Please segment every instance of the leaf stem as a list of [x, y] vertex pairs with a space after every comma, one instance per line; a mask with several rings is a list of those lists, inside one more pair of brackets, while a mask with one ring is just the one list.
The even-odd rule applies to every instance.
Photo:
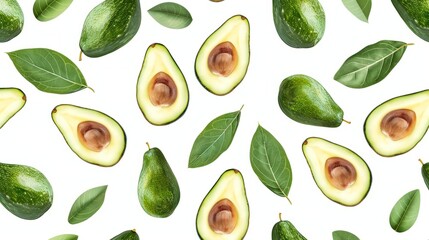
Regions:
[[240, 112], [244, 106], [244, 103], [239, 110]]
[[292, 203], [290, 199], [289, 200], [288, 196], [285, 196], [289, 203], [292, 205]]

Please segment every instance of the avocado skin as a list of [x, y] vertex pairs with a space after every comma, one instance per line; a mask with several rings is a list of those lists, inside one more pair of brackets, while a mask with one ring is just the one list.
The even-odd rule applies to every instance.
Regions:
[[325, 29], [325, 14], [322, 6], [318, 0], [273, 0], [273, 17], [276, 30], [281, 39], [288, 45], [295, 48], [310, 48], [316, 45], [322, 39]]
[[417, 0], [393, 0], [391, 1], [400, 16], [412, 32], [425, 41], [429, 41], [429, 4], [427, 1]]
[[421, 173], [424, 181], [428, 189], [429, 189], [429, 163], [424, 163], [421, 168]]
[[295, 227], [290, 221], [286, 220], [281, 220], [274, 225], [272, 229], [272, 240], [306, 240], [306, 239]]
[[160, 149], [156, 148], [150, 148], [144, 155], [143, 164], [138, 183], [138, 198], [141, 206], [145, 212], [154, 217], [164, 218], [169, 216], [173, 213], [179, 202], [180, 198], [180, 189], [176, 178], [173, 172]]
[[278, 100], [279, 105], [284, 114], [293, 120], [304, 124], [311, 125], [329, 127], [336, 127], [340, 126], [343, 120], [343, 111], [335, 102], [330, 95], [322, 85], [314, 79], [308, 76], [301, 74], [297, 74], [286, 78], [282, 82], [279, 89]]
[[110, 239], [113, 240], [138, 240], [140, 239], [139, 236], [135, 230], [134, 229], [132, 230], [128, 230], [124, 231], [121, 233]]
[[16, 0], [3, 0], [0, 7], [0, 42], [6, 42], [14, 38], [22, 32], [24, 21], [24, 16], [22, 10], [20, 6]]

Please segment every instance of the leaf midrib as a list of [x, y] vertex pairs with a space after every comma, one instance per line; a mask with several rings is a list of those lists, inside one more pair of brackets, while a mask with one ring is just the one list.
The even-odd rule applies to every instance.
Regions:
[[[267, 160], [268, 165], [271, 173], [276, 184], [278, 188], [281, 192], [283, 195], [283, 196], [287, 197], [287, 195], [280, 186], [279, 182], [278, 182], [276, 177], [275, 177], [273, 169], [269, 160], [271, 158], [269, 158], [266, 145], [266, 142], [263, 138], [263, 144], [264, 154]], [[264, 133], [263, 136], [265, 136]]]
[[407, 204], [405, 209], [401, 215], [397, 225], [395, 228], [395, 231], [397, 231], [401, 225], [403, 221], [403, 220], [407, 214], [408, 212], [408, 210], [412, 204], [416, 195], [416, 192], [414, 192], [411, 198], [408, 202], [410, 204]]

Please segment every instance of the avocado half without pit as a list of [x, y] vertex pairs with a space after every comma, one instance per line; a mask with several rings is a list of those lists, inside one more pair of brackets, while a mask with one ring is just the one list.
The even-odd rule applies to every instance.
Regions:
[[69, 146], [81, 159], [89, 163], [101, 166], [108, 167], [115, 165], [122, 157], [125, 150], [126, 142], [126, 136], [124, 130], [118, 122], [106, 114], [96, 110], [68, 104], [61, 104], [54, 108], [51, 115], [54, 122]]
[[22, 109], [26, 102], [26, 96], [23, 91], [17, 88], [0, 88], [0, 128], [2, 128], [16, 113]]
[[428, 129], [429, 123], [429, 90], [417, 92], [392, 98], [382, 103], [373, 109], [366, 118], [364, 125], [364, 133], [367, 141], [372, 149], [381, 156], [390, 157], [402, 154], [407, 152], [414, 148], [423, 137]]
[[372, 181], [371, 171], [365, 161], [356, 153], [345, 147], [321, 138], [311, 137], [305, 140], [302, 146], [303, 152], [311, 171], [313, 178], [317, 185], [324, 195], [333, 201], [345, 206], [354, 206], [360, 203], [366, 196], [370, 189]]
[[207, 38], [200, 48], [196, 57], [195, 64], [195, 72], [198, 79], [203, 86], [210, 92], [217, 95], [225, 95], [232, 91], [244, 78], [248, 68], [250, 57], [250, 28], [248, 19], [241, 15], [235, 15], [227, 20]]

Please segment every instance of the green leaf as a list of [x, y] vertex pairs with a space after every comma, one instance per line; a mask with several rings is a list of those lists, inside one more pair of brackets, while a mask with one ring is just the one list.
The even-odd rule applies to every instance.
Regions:
[[341, 230], [337, 230], [332, 233], [333, 239], [334, 240], [359, 240], [359, 238], [353, 234], [349, 232]]
[[334, 79], [347, 86], [353, 88], [364, 88], [370, 86], [379, 82], [385, 78], [401, 59], [408, 45], [411, 45], [403, 42], [397, 41], [383, 40], [367, 46], [347, 59], [336, 73]]
[[238, 111], [224, 114], [212, 120], [203, 130], [197, 137], [192, 147], [189, 159], [188, 166], [190, 168], [202, 167], [211, 163], [217, 159], [223, 152], [227, 150], [230, 145], [231, 144], [238, 126], [241, 112], [241, 109]]
[[36, 18], [40, 21], [47, 21], [51, 20], [55, 18], [61, 14], [69, 7], [73, 0], [36, 0], [33, 6], [33, 13]]
[[402, 232], [406, 231], [412, 227], [417, 219], [419, 211], [420, 205], [420, 192], [418, 188], [414, 190], [409, 192], [400, 198], [394, 206], [391, 211], [390, 216], [390, 224], [393, 230], [398, 232]]
[[191, 24], [192, 20], [192, 16], [186, 8], [179, 4], [172, 2], [165, 2], [157, 5], [149, 9], [148, 12], [158, 23], [168, 28], [177, 29], [184, 28]]
[[139, 240], [139, 236], [136, 231], [135, 229], [131, 229], [133, 230], [128, 230], [124, 231], [112, 238], [110, 239], [113, 240]]
[[50, 240], [76, 240], [78, 239], [78, 235], [72, 234], [60, 234], [62, 235], [58, 235], [49, 239]]
[[82, 222], [86, 220], [95, 214], [101, 207], [104, 201], [105, 195], [107, 189], [107, 185], [104, 185], [90, 189], [81, 194], [75, 201], [70, 210], [68, 218], [68, 222], [71, 224], [76, 224]]
[[89, 88], [86, 84], [85, 78], [77, 66], [67, 57], [56, 51], [44, 48], [35, 48], [33, 49], [23, 49], [7, 53], [18, 71], [22, 76], [40, 90], [48, 93], [65, 94], [76, 92], [85, 88]]
[[348, 10], [356, 17], [361, 20], [365, 22], [368, 22], [368, 18], [371, 10], [372, 1], [370, 0], [342, 0], [343, 3]]
[[280, 196], [285, 197], [290, 201], [288, 197], [292, 181], [292, 171], [289, 160], [283, 147], [272, 134], [259, 125], [258, 126], [254, 134], [251, 142], [250, 153], [250, 160], [252, 168], [255, 173], [263, 184], [274, 193]]

